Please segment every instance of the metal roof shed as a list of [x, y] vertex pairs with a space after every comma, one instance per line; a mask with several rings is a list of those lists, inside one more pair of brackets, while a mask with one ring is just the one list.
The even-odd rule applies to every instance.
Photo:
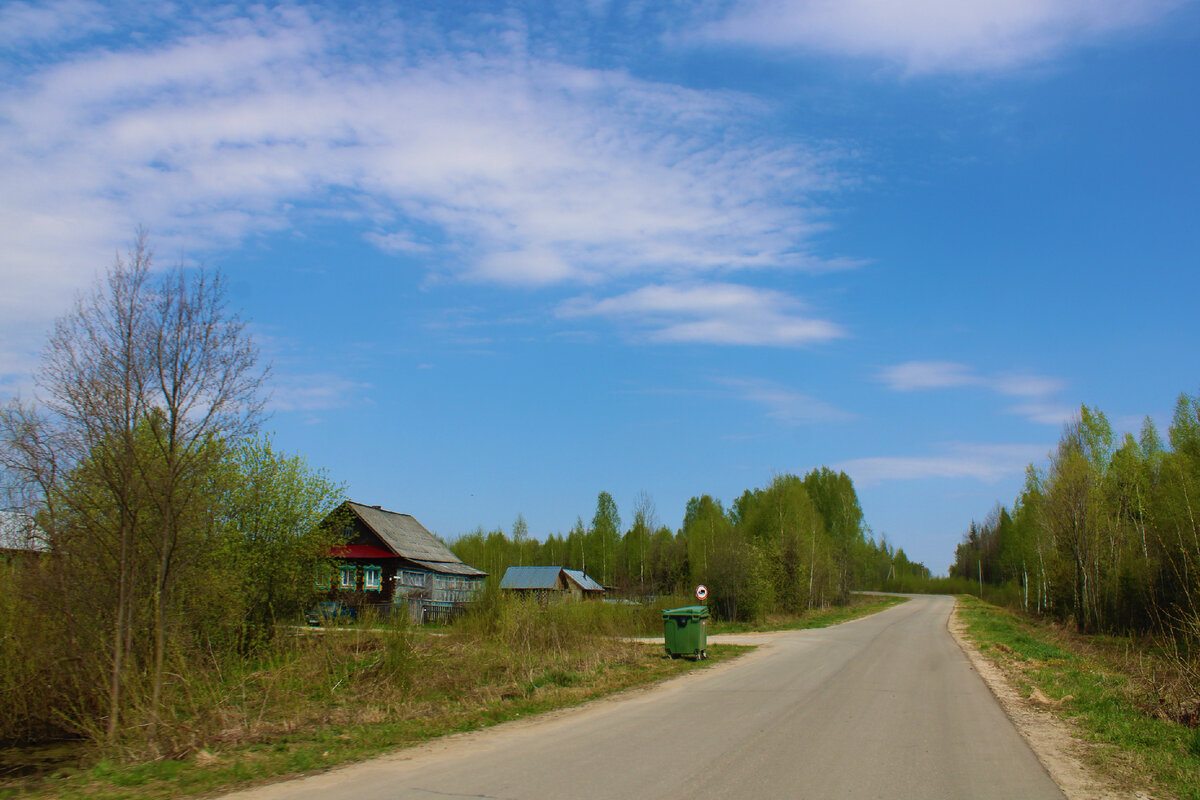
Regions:
[[507, 569], [501, 581], [500, 588], [514, 590], [561, 590], [565, 588], [561, 578], [564, 571], [562, 567], [554, 566], [512, 566]]
[[521, 594], [532, 594], [547, 600], [554, 595], [576, 599], [602, 597], [605, 589], [581, 570], [571, 570], [556, 566], [515, 566], [508, 568], [501, 581], [500, 589]]

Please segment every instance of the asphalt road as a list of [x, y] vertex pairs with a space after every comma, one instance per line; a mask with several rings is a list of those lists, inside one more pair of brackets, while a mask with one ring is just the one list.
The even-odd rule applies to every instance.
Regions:
[[544, 720], [512, 724], [410, 750], [313, 777], [290, 781], [234, 795], [238, 800], [434, 798], [457, 797], [538, 800], [649, 798], [882, 798], [944, 800], [998, 798], [1064, 798], [946, 631], [951, 597], [919, 597], [884, 612], [836, 627], [780, 635], [749, 656], [619, 700], [601, 702]]

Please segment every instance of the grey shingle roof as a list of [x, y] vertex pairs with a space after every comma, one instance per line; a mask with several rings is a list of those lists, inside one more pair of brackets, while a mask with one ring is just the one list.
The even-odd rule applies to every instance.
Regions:
[[347, 501], [346, 505], [390, 548], [398, 555], [438, 572], [465, 575], [486, 575], [486, 573], [465, 564], [429, 531], [410, 515], [389, 511], [373, 506]]
[[454, 562], [432, 562], [415, 559], [408, 559], [418, 565], [436, 572], [447, 574], [470, 576], [487, 576], [486, 572], [470, 566], [460, 561]]

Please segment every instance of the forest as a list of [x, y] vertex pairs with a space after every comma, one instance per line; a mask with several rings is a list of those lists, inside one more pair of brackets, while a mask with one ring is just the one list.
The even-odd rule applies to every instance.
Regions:
[[589, 525], [581, 517], [567, 534], [550, 534], [541, 541], [530, 538], [524, 518], [518, 515], [509, 537], [501, 530], [477, 530], [452, 542], [451, 549], [464, 561], [485, 570], [496, 581], [509, 566], [543, 564], [579, 569], [627, 598], [688, 597], [696, 585], [704, 584], [710, 592], [707, 602], [718, 617], [753, 621], [773, 613], [792, 613], [844, 602], [853, 589], [896, 588], [899, 579], [928, 580], [930, 571], [881, 539], [878, 543], [870, 536], [851, 478], [822, 466], [804, 475], [780, 474], [765, 488], [746, 490], [727, 507], [707, 493], [688, 500], [678, 530], [659, 523], [653, 499], [642, 491], [635, 500], [632, 522], [624, 531], [616, 503], [608, 492], [601, 492]]
[[982, 523], [972, 522], [955, 554], [951, 576], [975, 583], [994, 601], [1002, 601], [1035, 615], [1071, 622], [1080, 632], [1151, 635], [1188, 650], [1200, 641], [1200, 528], [1197, 517], [1200, 499], [1200, 397], [1180, 394], [1165, 440], [1147, 416], [1137, 437], [1128, 433], [1118, 439], [1109, 420], [1101, 410], [1082, 406], [1077, 417], [1067, 424], [1044, 470], [1028, 466], [1024, 486], [1011, 507], [998, 506]]

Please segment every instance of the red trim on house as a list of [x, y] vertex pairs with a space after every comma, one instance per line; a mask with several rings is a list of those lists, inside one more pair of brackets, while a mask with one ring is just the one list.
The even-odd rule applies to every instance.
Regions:
[[395, 554], [382, 548], [371, 545], [353, 544], [352, 545], [336, 546], [330, 549], [330, 555], [335, 558], [386, 559], [394, 559], [399, 557]]

